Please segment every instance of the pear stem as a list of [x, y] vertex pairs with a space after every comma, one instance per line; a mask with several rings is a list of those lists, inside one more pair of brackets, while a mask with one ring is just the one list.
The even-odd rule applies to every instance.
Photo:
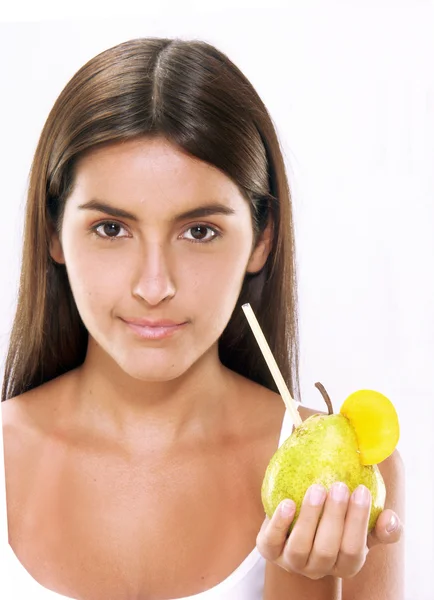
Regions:
[[333, 407], [329, 396], [326, 390], [323, 385], [319, 382], [318, 381], [315, 385], [318, 389], [323, 397], [327, 405], [328, 409], [328, 414], [331, 415], [333, 414]]

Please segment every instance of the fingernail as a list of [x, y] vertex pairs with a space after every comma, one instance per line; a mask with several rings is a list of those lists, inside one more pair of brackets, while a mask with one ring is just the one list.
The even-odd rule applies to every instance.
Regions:
[[346, 500], [349, 496], [349, 492], [348, 488], [345, 484], [341, 482], [337, 482], [332, 485], [331, 490], [331, 495], [332, 499], [340, 502]]
[[392, 516], [387, 526], [386, 525], [386, 530], [389, 534], [390, 533], [397, 529], [398, 525], [398, 520], [395, 515], [392, 515]]
[[323, 503], [325, 499], [326, 495], [326, 491], [324, 487], [320, 485], [314, 484], [309, 488], [308, 495], [308, 499], [309, 503], [313, 506], [317, 506]]
[[370, 493], [368, 489], [364, 486], [360, 484], [354, 493], [354, 499], [355, 503], [361, 506], [368, 506], [370, 501]]
[[280, 507], [280, 513], [283, 518], [288, 518], [294, 511], [295, 505], [293, 501], [289, 500], [285, 500], [281, 502]]

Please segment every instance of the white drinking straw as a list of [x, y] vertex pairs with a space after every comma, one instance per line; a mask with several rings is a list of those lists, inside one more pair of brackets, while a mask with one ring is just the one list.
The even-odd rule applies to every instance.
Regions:
[[303, 422], [297, 410], [297, 406], [288, 389], [281, 373], [274, 358], [260, 326], [254, 313], [249, 303], [241, 305], [251, 328], [262, 353], [273, 377], [280, 394], [291, 417], [294, 426], [297, 427]]

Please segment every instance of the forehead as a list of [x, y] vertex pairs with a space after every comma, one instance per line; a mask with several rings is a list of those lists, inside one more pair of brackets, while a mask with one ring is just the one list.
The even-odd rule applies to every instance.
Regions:
[[93, 150], [78, 161], [75, 171], [75, 183], [72, 196], [78, 201], [93, 196], [102, 197], [109, 201], [118, 205], [154, 201], [178, 205], [213, 200], [225, 201], [232, 206], [240, 202], [247, 204], [236, 184], [226, 175], [217, 168], [189, 155], [164, 138], [143, 138], [110, 145]]

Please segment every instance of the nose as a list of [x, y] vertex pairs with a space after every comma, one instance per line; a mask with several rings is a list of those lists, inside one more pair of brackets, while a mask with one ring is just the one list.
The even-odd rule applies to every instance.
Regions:
[[176, 289], [170, 266], [168, 254], [161, 245], [153, 244], [151, 248], [149, 244], [146, 250], [138, 255], [136, 273], [133, 284], [133, 295], [151, 306], [156, 306], [165, 300], [173, 297], [176, 293]]

